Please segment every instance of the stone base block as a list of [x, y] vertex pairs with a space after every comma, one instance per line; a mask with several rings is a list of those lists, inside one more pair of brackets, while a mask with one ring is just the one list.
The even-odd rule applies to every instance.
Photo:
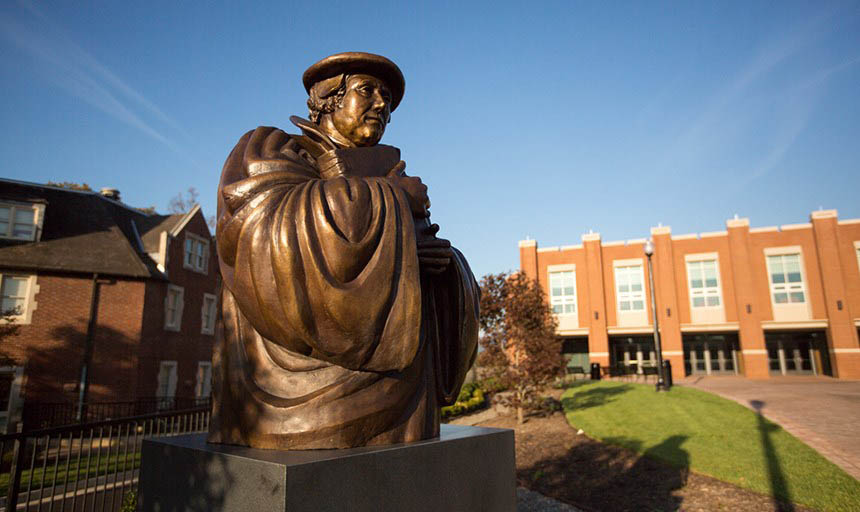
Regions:
[[282, 511], [293, 512], [356, 511], [386, 511], [515, 512], [516, 506], [514, 435], [511, 430], [442, 425], [440, 438], [416, 443], [337, 450], [274, 451], [226, 445], [206, 444], [204, 435], [198, 434], [144, 440], [143, 446], [137, 509], [144, 512], [193, 511]]

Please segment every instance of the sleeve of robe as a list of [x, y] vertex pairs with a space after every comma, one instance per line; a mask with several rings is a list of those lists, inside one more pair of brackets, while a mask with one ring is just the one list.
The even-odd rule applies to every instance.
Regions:
[[[338, 178], [322, 180], [295, 140], [277, 128], [261, 127], [243, 136], [225, 163], [219, 190], [217, 240], [223, 279], [246, 318], [261, 335], [278, 347], [353, 370], [381, 372], [402, 370], [411, 364], [420, 345], [422, 304], [421, 285], [412, 217], [405, 193], [384, 178]], [[460, 359], [447, 373], [450, 386], [462, 378], [474, 354], [474, 336], [467, 336], [469, 346], [457, 348], [457, 339], [441, 342], [448, 348], [445, 366]], [[455, 278], [466, 285], [441, 295], [464, 304], [475, 303], [472, 275], [467, 266], [459, 265], [449, 270], [447, 281], [465, 268], [468, 275]], [[268, 356], [279, 365], [278, 350], [271, 350]], [[460, 334], [462, 330], [450, 325], [446, 332]], [[462, 318], [452, 322], [463, 326]]]

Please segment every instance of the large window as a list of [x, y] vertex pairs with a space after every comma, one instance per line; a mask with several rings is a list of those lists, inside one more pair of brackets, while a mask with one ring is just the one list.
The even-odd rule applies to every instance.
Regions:
[[35, 240], [37, 217], [37, 208], [31, 205], [27, 205], [0, 203], [0, 237], [22, 240]]
[[207, 274], [208, 269], [209, 249], [209, 241], [187, 232], [185, 241], [183, 266], [190, 269]]
[[184, 304], [184, 288], [170, 284], [168, 288], [165, 300], [165, 322], [164, 327], [166, 330], [179, 331], [181, 327], [182, 315]]
[[800, 254], [781, 254], [767, 256], [767, 263], [770, 281], [773, 304], [806, 303], [806, 296], [801, 269], [801, 261]]
[[0, 315], [7, 320], [12, 320], [17, 323], [27, 324], [31, 322], [32, 313], [35, 308], [35, 302], [34, 298], [39, 289], [36, 283], [36, 276], [7, 274], [0, 274]]
[[549, 272], [550, 301], [554, 314], [572, 314], [576, 313], [576, 280], [575, 271], [571, 270], [569, 271]]
[[203, 302], [201, 314], [201, 333], [206, 334], [213, 334], [215, 325], [217, 300], [216, 296], [212, 294], [204, 293], [203, 298]]
[[205, 361], [200, 361], [198, 364], [197, 379], [195, 391], [195, 396], [198, 398], [208, 398], [211, 394], [211, 389], [212, 367], [211, 362]]
[[160, 363], [157, 386], [156, 394], [158, 398], [158, 409], [168, 409], [174, 406], [174, 398], [176, 391], [178, 378], [177, 361], [161, 361]]
[[717, 307], [721, 305], [720, 289], [719, 284], [717, 260], [702, 260], [698, 261], [687, 261], [687, 267], [692, 308]]
[[630, 266], [615, 266], [615, 272], [616, 294], [617, 298], [618, 310], [622, 312], [629, 311], [645, 311], [643, 280], [644, 281], [642, 265], [632, 265]]

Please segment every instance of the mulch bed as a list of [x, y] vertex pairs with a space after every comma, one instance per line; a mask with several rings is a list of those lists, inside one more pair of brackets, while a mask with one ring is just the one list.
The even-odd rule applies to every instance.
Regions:
[[659, 511], [672, 510], [695, 511], [812, 511], [804, 506], [775, 503], [772, 498], [681, 468], [677, 468], [622, 448], [597, 442], [584, 435], [578, 435], [570, 426], [561, 412], [547, 417], [530, 417], [524, 425], [517, 425], [514, 417], [502, 416], [479, 424], [483, 426], [515, 429], [517, 466], [517, 484], [587, 511]]

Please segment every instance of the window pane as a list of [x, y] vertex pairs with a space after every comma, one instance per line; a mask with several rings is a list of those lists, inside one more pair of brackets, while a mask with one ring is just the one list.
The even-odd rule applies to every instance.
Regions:
[[790, 296], [792, 304], [793, 303], [800, 303], [804, 302], [804, 296], [803, 292], [791, 292]]
[[18, 315], [23, 314], [24, 302], [24, 298], [11, 298], [3, 297], [2, 302], [0, 305], [0, 314], [6, 315], [9, 314], [14, 315]]
[[719, 297], [715, 296], [708, 296], [707, 299], [707, 305], [710, 306], [719, 306], [720, 302], [719, 301]]
[[9, 297], [14, 297], [23, 298], [26, 292], [28, 278], [16, 277], [4, 277], [2, 281], [2, 295], [4, 298]]
[[694, 288], [702, 288], [703, 286], [703, 281], [699, 278], [695, 278], [691, 280], [691, 287]]
[[564, 309], [565, 311], [565, 313], [571, 313], [575, 312], [575, 305], [573, 304], [566, 304]]
[[779, 292], [774, 294], [774, 302], [778, 304], [788, 303], [788, 295], [783, 292]]
[[554, 305], [553, 306], [553, 313], [557, 314], [561, 314], [563, 312], [563, 308], [562, 305], [558, 304]]
[[644, 308], [644, 302], [640, 300], [635, 300], [637, 301], [633, 301], [633, 305], [632, 309], [635, 310], [643, 310]]
[[800, 272], [792, 272], [788, 273], [788, 282], [793, 283], [797, 283], [801, 282], [801, 276]]
[[562, 289], [559, 287], [553, 287], [551, 290], [551, 296], [556, 297], [561, 296], [562, 294]]
[[619, 292], [624, 293], [628, 292], [629, 291], [629, 287], [628, 284], [624, 283], [618, 285]]
[[20, 208], [16, 208], [15, 213], [15, 223], [27, 224], [32, 225], [34, 222], [34, 214], [35, 212], [31, 209]]
[[7, 222], [9, 221], [10, 217], [10, 208], [8, 207], [0, 207], [0, 221]]
[[783, 283], [785, 282], [785, 278], [784, 274], [780, 273], [776, 274], [775, 272], [771, 277], [772, 277], [772, 282], [775, 284], [779, 283]]
[[622, 311], [626, 311], [630, 310], [630, 302], [628, 301], [621, 301], [619, 304], [619, 309]]
[[570, 296], [574, 295], [574, 288], [571, 286], [564, 288], [564, 295]]
[[779, 274], [783, 273], [783, 265], [781, 256], [768, 256], [768, 261], [772, 274]]
[[693, 306], [696, 307], [703, 307], [705, 304], [705, 299], [702, 297], [694, 297], [693, 300]]
[[631, 285], [631, 290], [635, 292], [637, 291], [641, 291], [642, 290], [642, 286], [641, 283], [635, 283]]

